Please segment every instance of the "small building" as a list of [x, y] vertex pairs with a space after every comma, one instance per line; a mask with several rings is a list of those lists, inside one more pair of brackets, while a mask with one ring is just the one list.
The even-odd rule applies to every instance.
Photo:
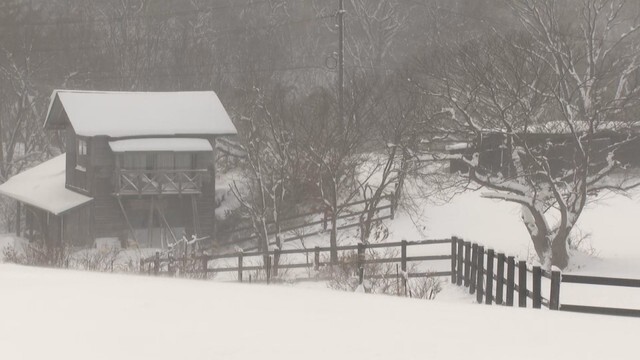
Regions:
[[0, 186], [0, 193], [17, 200], [17, 232], [32, 240], [43, 240], [48, 249], [63, 244], [76, 247], [90, 247], [102, 243], [111, 243], [125, 247], [164, 247], [185, 235], [213, 239], [215, 232], [215, 143], [217, 137], [237, 134], [236, 129], [216, 94], [212, 91], [192, 92], [102, 92], [58, 90], [53, 92], [44, 125], [46, 130], [64, 132], [67, 152], [16, 175]]

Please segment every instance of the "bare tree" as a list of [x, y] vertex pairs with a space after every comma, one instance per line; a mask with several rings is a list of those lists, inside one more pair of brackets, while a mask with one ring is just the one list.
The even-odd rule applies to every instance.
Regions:
[[[504, 200], [522, 205], [522, 217], [541, 262], [547, 266], [566, 267], [569, 259], [567, 241], [591, 194], [602, 189], [626, 190], [638, 184], [613, 176], [620, 167], [619, 156], [626, 145], [638, 138], [631, 129], [635, 124], [631, 114], [637, 107], [639, 98], [638, 19], [630, 16], [629, 3], [617, 0], [584, 0], [578, 5], [552, 0], [521, 0], [509, 2], [521, 26], [510, 35], [493, 34], [485, 39], [461, 45], [440, 60], [442, 71], [432, 77], [438, 86], [423, 90], [445, 102], [451, 115], [450, 129], [454, 128], [475, 137], [476, 150], [471, 157], [464, 159], [469, 167], [468, 179], [490, 190], [482, 194], [487, 198]], [[504, 157], [497, 169], [488, 167], [485, 160], [491, 156], [482, 150], [490, 149]], [[491, 148], [486, 146], [488, 133], [501, 140]], [[565, 162], [558, 163], [558, 151]]]

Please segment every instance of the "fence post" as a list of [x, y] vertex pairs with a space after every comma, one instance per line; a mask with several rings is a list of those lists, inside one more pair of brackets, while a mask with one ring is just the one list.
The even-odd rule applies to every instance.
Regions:
[[390, 195], [389, 200], [390, 198], [390, 219], [393, 220], [395, 216], [395, 206], [396, 208], [395, 199], [395, 194], [393, 191]]
[[202, 270], [203, 276], [202, 274], [203, 279], [206, 279], [207, 277], [208, 263], [208, 259], [206, 255], [203, 255], [202, 260]]
[[515, 260], [513, 256], [508, 256], [507, 261], [507, 282], [506, 305], [509, 306], [514, 306], [515, 277]]
[[407, 267], [407, 241], [402, 239], [401, 244], [401, 269], [403, 273], [402, 276], [402, 285], [406, 293], [407, 283], [407, 279], [406, 275]]
[[158, 275], [159, 271], [160, 261], [160, 255], [159, 251], [156, 251], [154, 261], [154, 275]]
[[243, 281], [243, 254], [241, 251], [238, 255], [238, 281], [242, 283]]
[[477, 274], [476, 295], [476, 299], [478, 303], [482, 303], [483, 295], [483, 284], [484, 262], [484, 246], [478, 246], [477, 249], [477, 262], [476, 260], [477, 268], [476, 270]]
[[142, 258], [140, 258], [139, 263], [139, 272], [143, 274], [144, 272], [144, 259]]
[[270, 256], [267, 251], [267, 254], [265, 258], [265, 262], [266, 278], [267, 284], [268, 286], [270, 282], [271, 272], [271, 256]]
[[464, 264], [463, 255], [464, 249], [463, 251], [464, 246], [463, 241], [462, 239], [454, 238], [457, 242], [457, 285], [460, 286], [462, 285], [463, 277], [463, 270]]
[[540, 266], [534, 266], [532, 272], [533, 276], [532, 285], [533, 299], [532, 303], [534, 309], [540, 309], [542, 304], [541, 293], [541, 280], [542, 274]]
[[494, 249], [488, 249], [487, 252], [486, 276], [486, 292], [485, 299], [486, 304], [492, 304], [493, 300], [493, 280], [494, 276], [493, 272], [494, 258]]
[[280, 250], [281, 249], [278, 248], [274, 249], [273, 262], [273, 276], [277, 277], [278, 275], [278, 269], [280, 257]]
[[316, 271], [319, 270], [320, 266], [320, 249], [317, 245], [314, 250], [314, 268]]
[[551, 277], [551, 284], [550, 291], [549, 306], [550, 310], [559, 310], [560, 306], [559, 298], [560, 294], [561, 272], [556, 270], [552, 270]]
[[495, 300], [496, 304], [503, 304], [504, 278], [505, 253], [498, 253], [497, 258], [497, 264], [496, 287], [496, 298]]
[[477, 255], [478, 245], [475, 243], [472, 244], [471, 257], [470, 277], [469, 286], [469, 293], [471, 294], [475, 293], [476, 282], [477, 274], [476, 276], [477, 266]]
[[360, 280], [360, 284], [364, 280], [362, 279], [363, 275], [363, 271], [365, 258], [365, 245], [362, 243], [358, 243], [357, 246], [357, 269]]
[[457, 257], [457, 240], [454, 236], [451, 240], [451, 283], [456, 285], [457, 281], [457, 273], [456, 269]]
[[518, 287], [519, 307], [527, 307], [527, 275], [526, 262], [522, 260], [518, 264], [518, 274], [519, 278], [518, 283]]
[[470, 284], [470, 280], [471, 252], [471, 245], [468, 241], [463, 243], [465, 248], [464, 251], [464, 286], [469, 288]]

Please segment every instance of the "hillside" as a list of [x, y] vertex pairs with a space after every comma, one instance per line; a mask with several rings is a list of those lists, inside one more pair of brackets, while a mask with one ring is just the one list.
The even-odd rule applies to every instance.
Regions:
[[544, 357], [563, 359], [630, 359], [636, 350], [635, 340], [638, 320], [629, 318], [605, 317], [541, 311], [431, 302], [399, 298], [286, 287], [213, 283], [170, 279], [89, 273], [5, 265], [0, 265], [0, 354], [6, 359], [220, 359], [422, 359], [426, 358], [445, 359], [537, 359]]

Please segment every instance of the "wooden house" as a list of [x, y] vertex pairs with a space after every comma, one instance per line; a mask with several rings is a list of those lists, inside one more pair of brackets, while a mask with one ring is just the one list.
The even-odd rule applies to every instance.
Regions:
[[53, 92], [44, 126], [46, 130], [64, 132], [67, 152], [15, 176], [0, 186], [0, 193], [16, 199], [18, 204], [17, 230], [32, 240], [44, 240], [48, 247], [64, 244], [79, 247], [89, 247], [106, 243], [118, 246], [164, 247], [185, 236], [213, 239], [215, 232], [215, 143], [217, 137], [236, 134], [236, 130], [215, 92], [99, 92], [59, 90]]
[[[565, 170], [573, 168], [575, 159], [575, 145], [574, 138], [570, 131], [560, 123], [550, 122], [530, 129], [525, 133], [517, 133], [513, 136], [509, 136], [503, 132], [497, 131], [485, 131], [473, 141], [466, 143], [460, 143], [458, 147], [447, 148], [448, 154], [460, 154], [471, 160], [473, 153], [479, 153], [479, 167], [491, 174], [501, 173], [508, 176], [511, 171], [511, 152], [514, 146], [520, 146], [525, 143], [534, 153], [543, 154], [548, 160], [552, 174], [556, 176]], [[605, 126], [590, 139], [592, 143], [590, 156], [595, 167], [604, 166], [610, 147], [614, 144], [623, 143], [616, 152], [614, 158], [622, 164], [636, 167], [640, 166], [640, 158], [636, 155], [640, 153], [640, 130], [635, 124], [619, 123], [612, 122], [609, 127]], [[467, 165], [461, 160], [452, 160], [450, 165], [452, 172], [468, 171]]]

